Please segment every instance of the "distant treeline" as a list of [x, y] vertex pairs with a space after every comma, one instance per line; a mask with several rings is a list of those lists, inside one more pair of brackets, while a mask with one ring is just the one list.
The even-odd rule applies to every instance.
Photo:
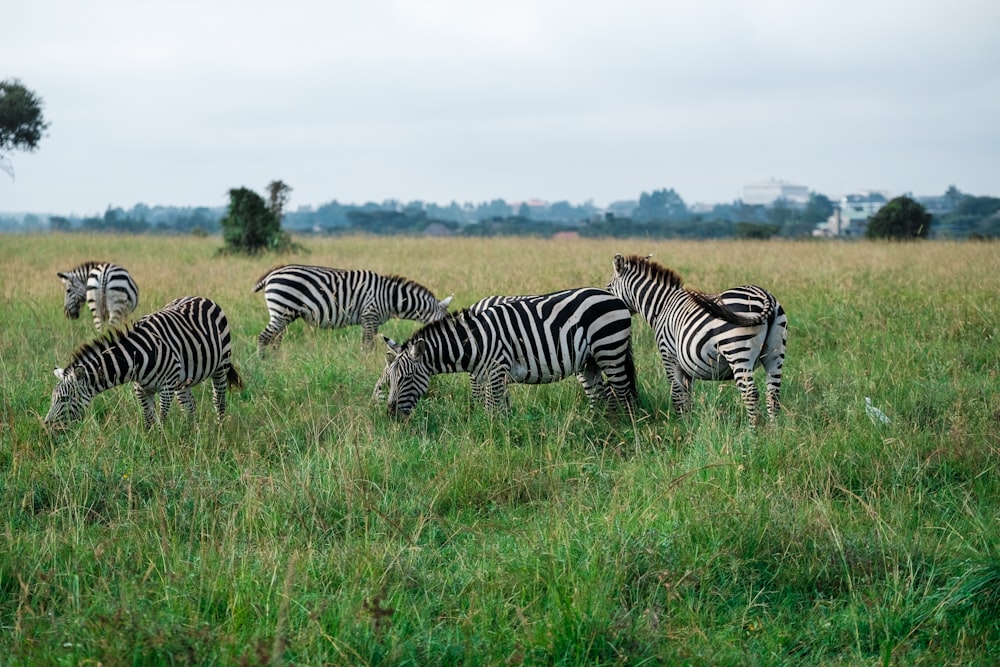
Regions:
[[[291, 233], [333, 235], [350, 233], [478, 236], [523, 235], [550, 236], [571, 231], [585, 237], [714, 238], [810, 237], [817, 223], [827, 220], [835, 206], [826, 196], [814, 192], [805, 206], [779, 201], [769, 206], [748, 205], [740, 201], [692, 210], [673, 189], [642, 193], [637, 201], [616, 202], [603, 210], [588, 202], [577, 206], [565, 201], [552, 203], [532, 202], [509, 204], [501, 199], [475, 204], [452, 203], [446, 206], [416, 201], [404, 203], [395, 200], [357, 205], [332, 202], [316, 207], [304, 207], [284, 213], [282, 227]], [[44, 231], [218, 235], [226, 208], [148, 206], [140, 203], [130, 209], [108, 208], [102, 216], [89, 216], [0, 215], [0, 231]], [[935, 215], [931, 235], [939, 238], [1000, 237], [1000, 198], [965, 195], [952, 188], [946, 198], [935, 198], [948, 204], [930, 211]]]

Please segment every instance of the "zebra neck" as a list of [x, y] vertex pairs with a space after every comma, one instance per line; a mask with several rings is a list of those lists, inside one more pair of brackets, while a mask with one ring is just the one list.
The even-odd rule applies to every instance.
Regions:
[[107, 348], [96, 358], [83, 362], [89, 369], [96, 392], [100, 392], [135, 380], [139, 376], [140, 364], [135, 360], [148, 357], [138, 353], [126, 336], [117, 343]]
[[476, 347], [473, 343], [472, 337], [466, 323], [453, 320], [448, 322], [447, 328], [442, 327], [439, 331], [440, 335], [432, 343], [428, 341], [427, 352], [425, 361], [427, 365], [434, 373], [445, 373], [468, 372], [473, 365]]
[[645, 297], [637, 300], [637, 311], [650, 326], [656, 327], [660, 320], [666, 313], [671, 312], [680, 306], [687, 298], [684, 289], [660, 284], [652, 289], [646, 291]]

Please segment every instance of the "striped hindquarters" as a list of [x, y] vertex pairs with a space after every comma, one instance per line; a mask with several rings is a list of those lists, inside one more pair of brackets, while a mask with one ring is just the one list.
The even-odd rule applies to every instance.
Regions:
[[97, 265], [88, 273], [86, 297], [88, 305], [94, 316], [95, 328], [100, 332], [106, 325], [115, 326], [122, 324], [130, 313], [138, 307], [139, 293], [137, 285], [127, 270], [119, 265], [106, 263]]

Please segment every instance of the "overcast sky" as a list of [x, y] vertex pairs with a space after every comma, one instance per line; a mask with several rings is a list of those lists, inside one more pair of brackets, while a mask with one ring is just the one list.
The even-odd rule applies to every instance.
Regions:
[[745, 185], [776, 177], [833, 197], [864, 188], [933, 196], [953, 184], [966, 193], [1000, 196], [1000, 2], [993, 0], [645, 1], [302, 0], [169, 2], [33, 0], [4, 4], [0, 53], [0, 79], [16, 78], [42, 98], [49, 130], [35, 153], [9, 153], [15, 180], [0, 171], [0, 211], [89, 215], [132, 205], [226, 206], [229, 188], [246, 186], [262, 194], [270, 181], [280, 179], [292, 187], [290, 206], [377, 201], [478, 202], [496, 199], [608, 203], [671, 187], [689, 204], [741, 199]]

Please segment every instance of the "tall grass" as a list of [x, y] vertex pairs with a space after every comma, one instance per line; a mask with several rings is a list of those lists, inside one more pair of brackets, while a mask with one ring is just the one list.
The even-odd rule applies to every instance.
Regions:
[[[395, 423], [369, 397], [385, 355], [361, 350], [359, 328], [328, 331], [293, 323], [280, 351], [259, 360], [255, 338], [268, 320], [262, 297], [249, 289], [275, 258], [215, 257], [216, 239], [50, 235], [5, 237], [0, 250], [4, 271], [0, 341], [0, 653], [9, 663], [301, 664], [991, 664], [1000, 660], [998, 419], [1000, 253], [992, 245], [967, 243], [876, 244], [408, 239], [305, 239], [311, 252], [289, 260], [402, 274], [463, 305], [491, 293], [535, 293], [607, 282], [614, 253], [649, 253], [707, 292], [753, 281], [775, 292], [789, 313], [791, 331], [779, 422], [751, 433], [732, 384], [696, 383], [691, 413], [680, 420], [669, 412], [669, 391], [650, 331], [638, 318], [634, 333], [641, 406], [635, 421], [590, 412], [576, 382], [513, 388], [511, 412], [495, 416], [471, 406], [466, 377], [439, 376], [409, 422]], [[211, 297], [228, 312], [245, 389], [231, 396], [229, 419], [216, 425], [207, 386], [197, 387], [198, 415], [193, 428], [175, 410], [161, 431], [144, 431], [138, 403], [126, 387], [99, 395], [81, 424], [56, 437], [41, 428], [57, 366], [93, 334], [89, 320], [66, 321], [56, 273], [89, 258], [109, 259], [128, 267], [141, 287], [140, 314], [187, 293]], [[864, 414], [864, 395], [890, 415], [889, 425], [873, 424]], [[415, 323], [394, 321], [382, 329], [400, 341], [416, 329]]]

